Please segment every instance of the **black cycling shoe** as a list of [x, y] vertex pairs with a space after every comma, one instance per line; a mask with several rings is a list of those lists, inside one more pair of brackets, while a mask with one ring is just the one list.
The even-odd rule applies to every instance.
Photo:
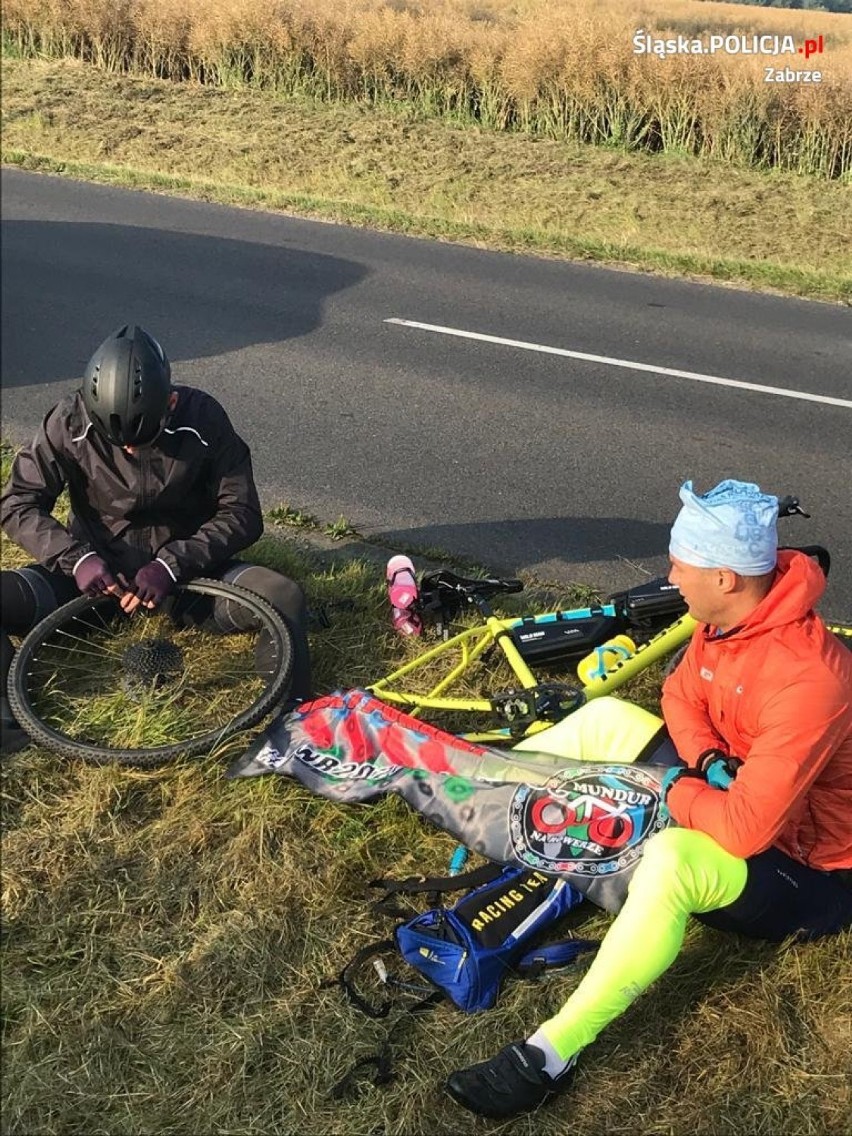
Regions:
[[445, 1083], [446, 1091], [461, 1106], [476, 1114], [494, 1119], [505, 1119], [534, 1110], [551, 1098], [568, 1088], [576, 1065], [576, 1056], [572, 1059], [566, 1070], [554, 1079], [544, 1072], [545, 1057], [539, 1049], [521, 1040], [510, 1044], [489, 1060], [452, 1073]]

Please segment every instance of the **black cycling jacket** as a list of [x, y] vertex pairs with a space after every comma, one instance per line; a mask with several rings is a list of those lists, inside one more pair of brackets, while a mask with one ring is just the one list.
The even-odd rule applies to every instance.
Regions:
[[[91, 425], [79, 392], [63, 399], [47, 414], [33, 442], [17, 455], [0, 501], [0, 522], [7, 535], [48, 569], [70, 574], [81, 557], [94, 550], [114, 569], [131, 579], [142, 565], [159, 556], [179, 579], [189, 579], [204, 573], [256, 541], [264, 530], [248, 447], [236, 432], [223, 407], [210, 395], [192, 387], [176, 386], [178, 403], [156, 445], [131, 455], [102, 439]], [[72, 509], [67, 528], [51, 515], [56, 499], [67, 485]]]

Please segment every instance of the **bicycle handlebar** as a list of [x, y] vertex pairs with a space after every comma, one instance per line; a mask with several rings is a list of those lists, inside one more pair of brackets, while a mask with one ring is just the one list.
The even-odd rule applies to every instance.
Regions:
[[778, 514], [779, 518], [795, 515], [800, 515], [806, 518], [812, 516], [802, 509], [798, 498], [791, 495], [787, 495], [778, 499]]

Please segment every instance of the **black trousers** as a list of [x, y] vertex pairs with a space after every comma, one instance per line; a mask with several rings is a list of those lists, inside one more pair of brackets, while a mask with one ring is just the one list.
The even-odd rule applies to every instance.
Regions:
[[824, 872], [801, 864], [776, 848], [770, 848], [746, 860], [748, 871], [746, 885], [739, 898], [725, 908], [695, 916], [700, 922], [719, 930], [736, 932], [749, 937], [771, 941], [780, 941], [790, 935], [806, 941], [837, 932], [852, 925], [852, 884], [848, 871]]
[[[7, 698], [7, 679], [14, 652], [9, 634], [24, 635], [49, 614], [80, 594], [72, 577], [34, 564], [20, 569], [0, 572], [0, 717], [9, 724], [13, 719]], [[300, 586], [294, 581], [268, 568], [233, 560], [203, 573], [208, 577], [236, 584], [267, 600], [281, 614], [291, 631], [294, 647], [294, 665], [290, 696], [295, 699], [306, 699], [312, 696], [310, 656], [306, 631], [307, 617], [305, 596]], [[210, 615], [216, 629], [224, 633], [250, 629], [241, 623], [239, 611], [234, 612], [227, 601], [215, 601]]]

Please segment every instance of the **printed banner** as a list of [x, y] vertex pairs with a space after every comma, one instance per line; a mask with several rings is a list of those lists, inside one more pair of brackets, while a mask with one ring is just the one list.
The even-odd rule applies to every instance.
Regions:
[[612, 912], [620, 910], [632, 874], [647, 838], [670, 823], [668, 812], [660, 801], [661, 766], [577, 762], [544, 754], [507, 752], [469, 742], [412, 718], [359, 689], [323, 697], [274, 722], [228, 770], [229, 779], [275, 773], [291, 777], [319, 795], [344, 803], [365, 803], [389, 792], [399, 795], [428, 820], [479, 854], [499, 863], [515, 863], [565, 878], [597, 905]]

